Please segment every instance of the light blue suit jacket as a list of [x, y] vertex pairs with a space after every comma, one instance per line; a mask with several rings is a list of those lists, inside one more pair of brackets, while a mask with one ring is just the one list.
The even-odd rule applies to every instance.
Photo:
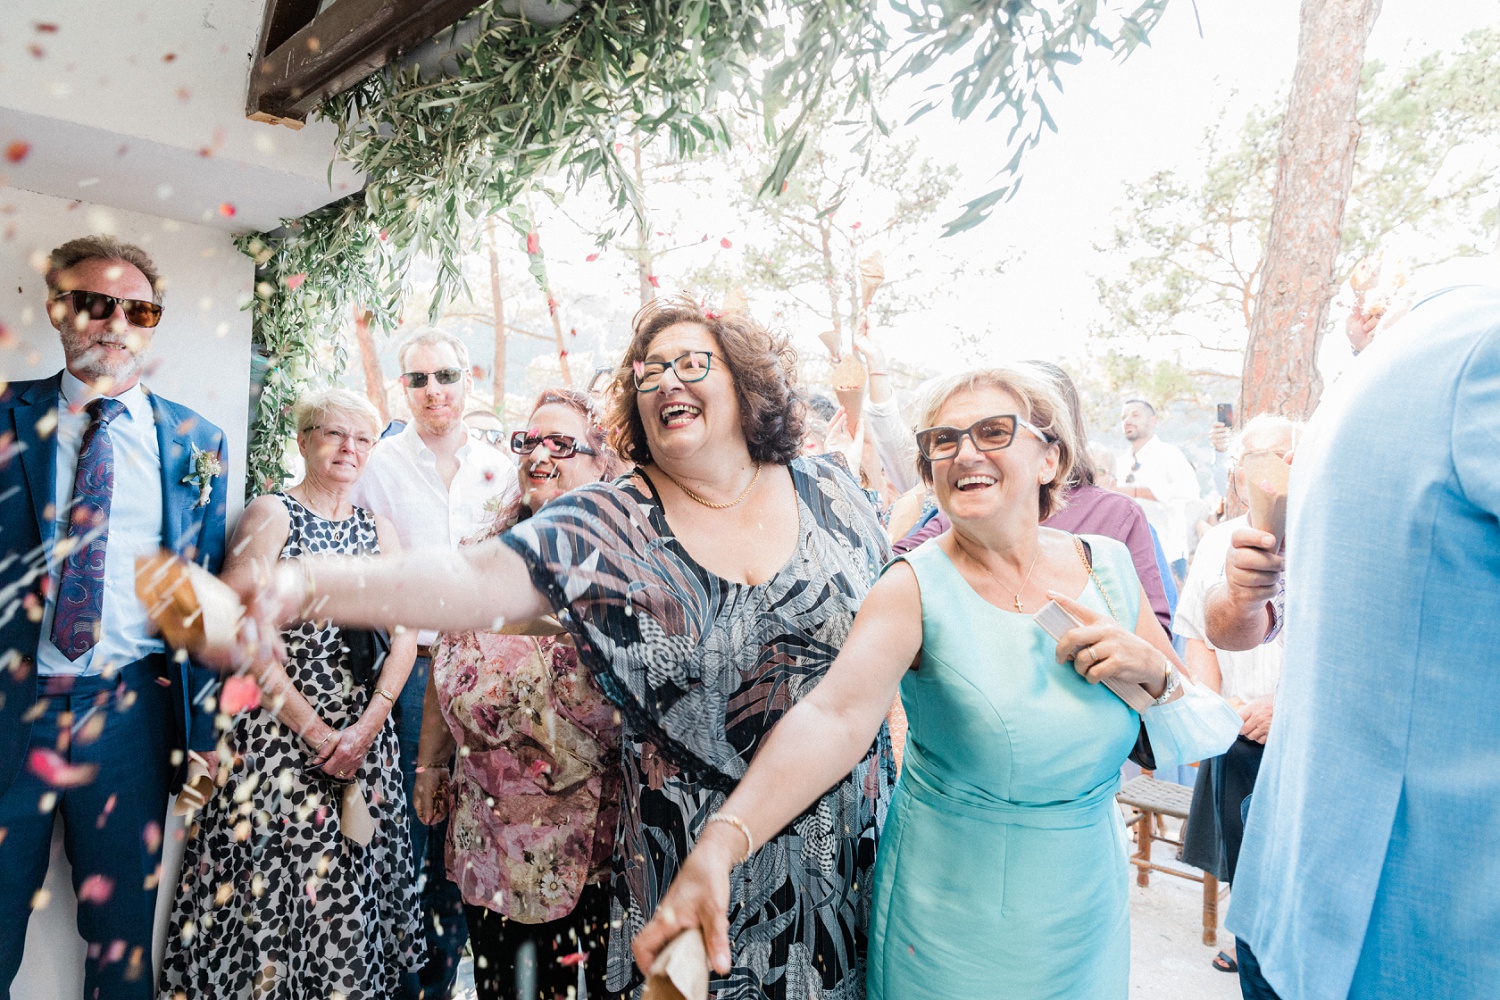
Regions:
[[1327, 394], [1295, 456], [1290, 496], [1285, 624], [1286, 659], [1267, 751], [1252, 801], [1227, 926], [1250, 944], [1269, 982], [1287, 1000], [1429, 997], [1454, 1000], [1500, 995], [1500, 532], [1500, 289], [1462, 286], [1429, 296], [1372, 346]]

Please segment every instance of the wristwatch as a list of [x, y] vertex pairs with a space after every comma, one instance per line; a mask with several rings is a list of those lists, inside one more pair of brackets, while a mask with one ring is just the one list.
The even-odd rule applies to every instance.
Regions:
[[1153, 701], [1151, 707], [1161, 706], [1171, 699], [1181, 686], [1180, 673], [1176, 666], [1166, 661], [1167, 672], [1164, 691], [1161, 696]]

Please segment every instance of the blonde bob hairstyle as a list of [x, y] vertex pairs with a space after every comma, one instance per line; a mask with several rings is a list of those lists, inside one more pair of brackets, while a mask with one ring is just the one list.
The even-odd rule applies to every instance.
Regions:
[[325, 422], [331, 415], [341, 415], [366, 423], [377, 437], [382, 429], [380, 415], [371, 402], [364, 396], [343, 388], [332, 387], [314, 390], [301, 395], [293, 406], [292, 414], [298, 436], [308, 430]]
[[[989, 387], [1007, 392], [1020, 402], [1022, 411], [1019, 415], [1048, 436], [1059, 451], [1058, 467], [1053, 479], [1039, 485], [1039, 518], [1044, 521], [1063, 508], [1073, 466], [1079, 453], [1074, 425], [1062, 391], [1054, 379], [1040, 369], [1027, 364], [974, 370], [938, 379], [927, 386], [919, 404], [919, 428], [935, 427], [940, 410], [955, 396]], [[918, 452], [917, 460], [918, 472], [929, 488], [933, 482], [933, 464]], [[1018, 435], [1032, 436], [1023, 429], [1018, 429]]]

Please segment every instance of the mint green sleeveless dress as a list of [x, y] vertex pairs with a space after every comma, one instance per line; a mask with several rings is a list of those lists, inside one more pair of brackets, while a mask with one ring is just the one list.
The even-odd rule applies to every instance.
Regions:
[[[981, 998], [1000, 1000], [1124, 1000], [1128, 991], [1129, 953], [1128, 867], [1124, 824], [1114, 800], [1120, 770], [1138, 738], [1140, 716], [1105, 688], [1085, 682], [1070, 665], [1055, 662], [1055, 643], [1028, 615], [1002, 611], [975, 593], [934, 540], [903, 556], [916, 574], [922, 595], [923, 641], [920, 663], [901, 682], [901, 696], [910, 726], [904, 764], [876, 861], [868, 971], [868, 1000], [943, 1000]], [[1128, 549], [1116, 540], [1085, 534], [1097, 575], [1117, 613], [1132, 628], [1139, 610], [1139, 586]], [[1107, 605], [1091, 581], [1079, 601], [1108, 615]]]

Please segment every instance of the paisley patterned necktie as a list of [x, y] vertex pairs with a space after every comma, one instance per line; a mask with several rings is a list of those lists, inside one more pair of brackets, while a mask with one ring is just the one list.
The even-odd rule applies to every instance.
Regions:
[[72, 662], [96, 645], [101, 624], [108, 524], [114, 481], [114, 454], [107, 425], [125, 410], [119, 399], [103, 397], [91, 400], [85, 407], [91, 419], [81, 440], [68, 527], [66, 558], [60, 575], [51, 637], [53, 644]]

